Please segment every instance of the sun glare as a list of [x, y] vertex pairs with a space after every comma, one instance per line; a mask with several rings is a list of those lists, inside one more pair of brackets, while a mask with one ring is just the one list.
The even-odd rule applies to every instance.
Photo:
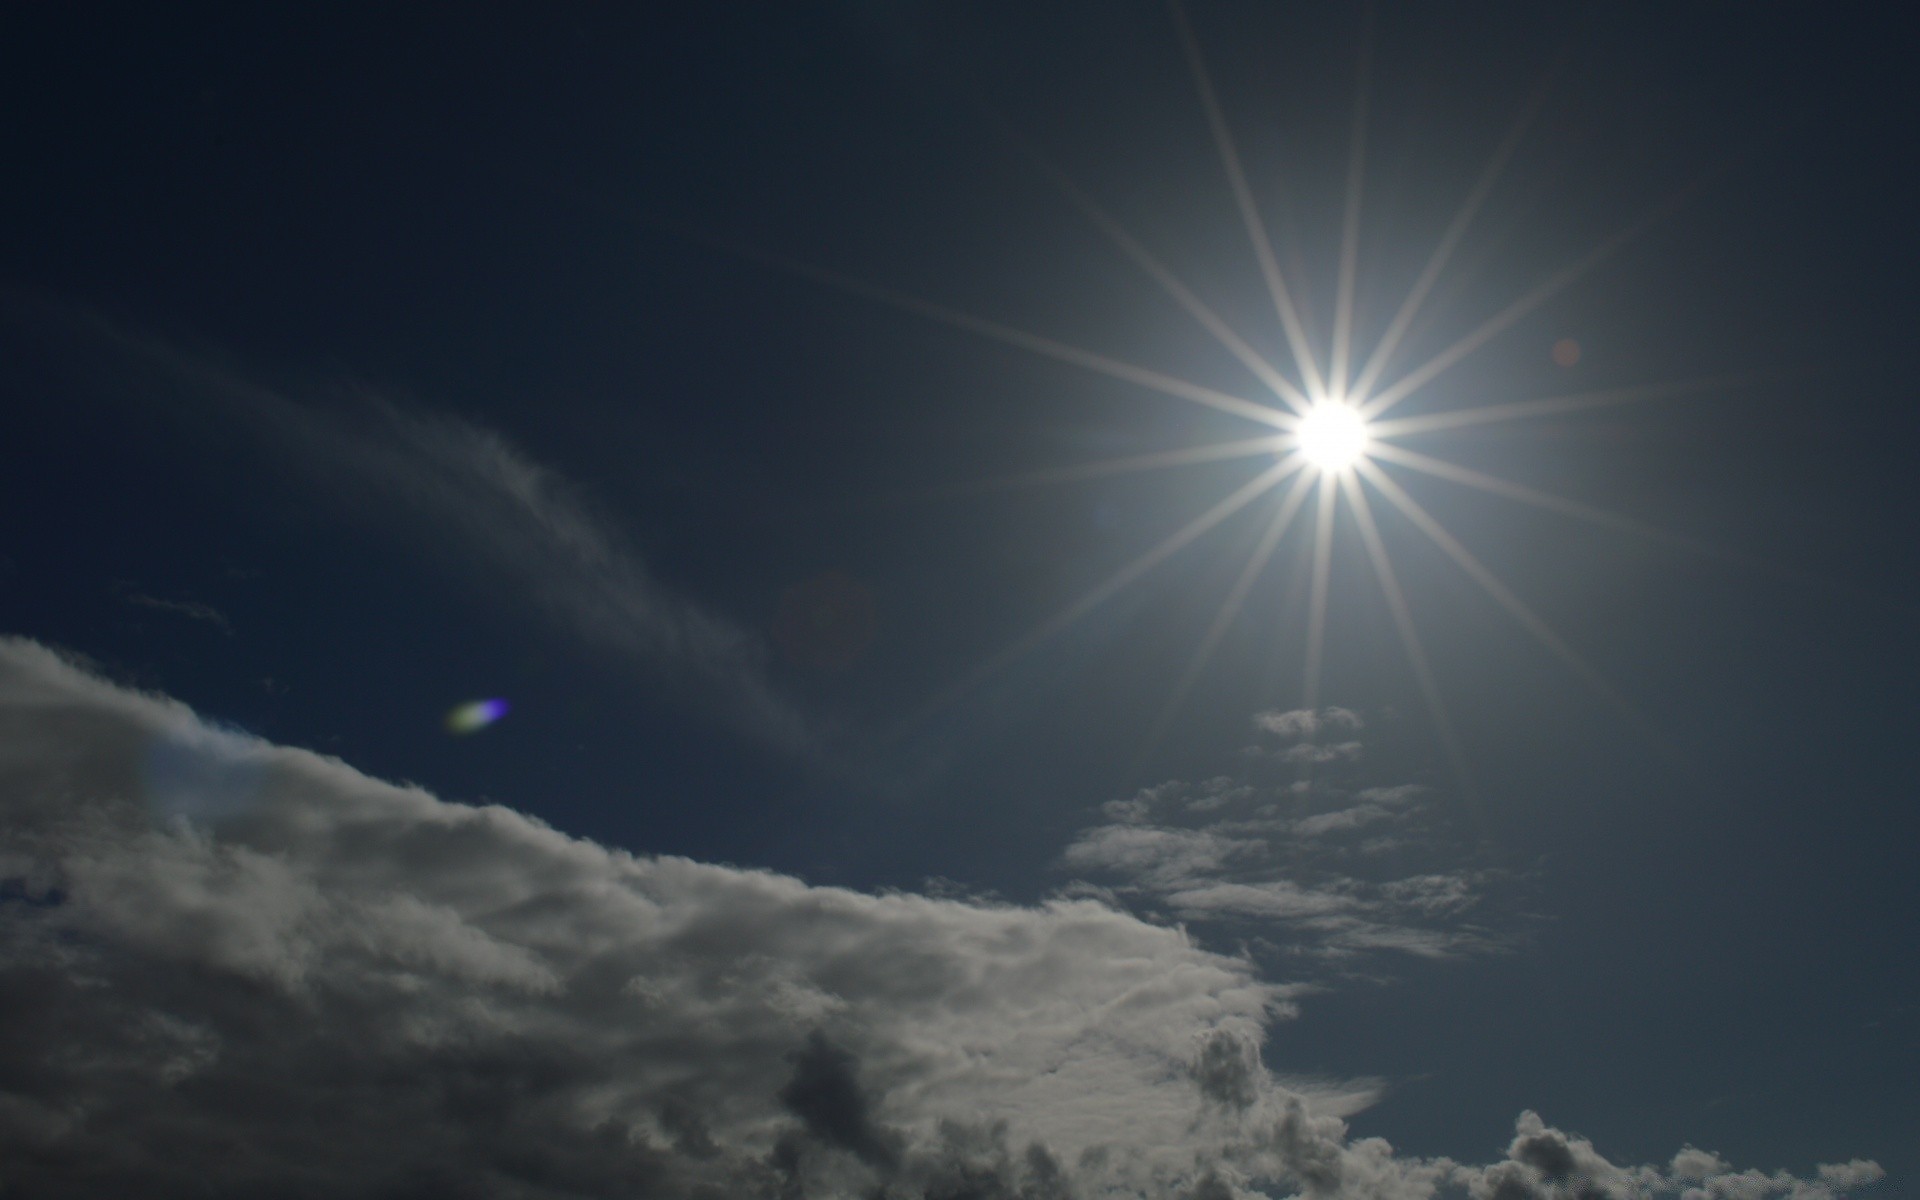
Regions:
[[[1196, 37], [1177, 0], [1171, 10], [1232, 196], [1271, 297], [1293, 370], [1269, 361], [1113, 216], [1032, 146], [1026, 149], [1070, 203], [1262, 383], [1261, 399], [1252, 399], [787, 257], [727, 245], [732, 251], [945, 325], [1254, 423], [1258, 435], [1129, 455], [989, 481], [991, 486], [1061, 483], [1273, 455], [1261, 470], [961, 679], [935, 702], [936, 707], [1001, 671], [1244, 510], [1264, 510], [1265, 525], [1235, 583], [1228, 590], [1144, 743], [1151, 750], [1243, 611], [1277, 550], [1296, 527], [1310, 543], [1307, 622], [1300, 695], [1303, 708], [1316, 708], [1324, 666], [1339, 510], [1344, 506], [1372, 569], [1439, 737], [1463, 786], [1469, 773], [1414, 618], [1419, 590], [1403, 586], [1371, 496], [1432, 544], [1537, 642], [1636, 724], [1645, 724], [1604, 678], [1398, 481], [1409, 472], [1594, 524], [1672, 542], [1672, 537], [1598, 508], [1456, 464], [1403, 443], [1468, 426], [1538, 418], [1724, 388], [1729, 379], [1685, 380], [1389, 416], [1390, 411], [1592, 271], [1644, 232], [1674, 201], [1631, 223], [1495, 312], [1416, 366], [1396, 363], [1431, 297], [1532, 120], [1536, 105], [1524, 106], [1451, 221], [1412, 287], [1366, 353], [1355, 343], [1367, 105], [1363, 70], [1354, 118], [1330, 343], [1315, 347], [1296, 292], [1302, 281], [1283, 272]], [[1551, 353], [1563, 368], [1578, 360], [1578, 347], [1564, 339]]]
[[1295, 434], [1295, 444], [1298, 450], [1313, 466], [1326, 473], [1338, 473], [1354, 466], [1366, 450], [1369, 440], [1368, 426], [1360, 411], [1346, 403], [1335, 401], [1322, 401], [1313, 407], [1301, 420]]

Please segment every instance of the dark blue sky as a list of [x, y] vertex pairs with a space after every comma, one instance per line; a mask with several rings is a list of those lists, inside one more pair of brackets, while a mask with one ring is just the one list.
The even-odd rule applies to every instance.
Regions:
[[[1256, 472], [1245, 460], [1040, 488], [968, 489], [1007, 474], [1251, 435], [1247, 423], [942, 325], [729, 248], [787, 257], [1245, 397], [1260, 385], [1089, 224], [1021, 151], [1034, 144], [1285, 370], [1291, 365], [1168, 14], [1157, 5], [845, 3], [620, 12], [480, 6], [429, 15], [40, 6], [0, 46], [0, 455], [0, 629], [89, 655], [110, 678], [182, 699], [207, 716], [462, 800], [494, 800], [614, 847], [790, 871], [813, 883], [922, 890], [933, 877], [1028, 904], [1077, 877], [1061, 856], [1108, 802], [1155, 783], [1246, 773], [1253, 714], [1300, 707], [1307, 541], [1286, 542], [1162, 738], [1148, 733], [1260, 531], [1232, 521], [1005, 671], [954, 694], [976, 667]], [[1704, 555], [1414, 475], [1395, 476], [1612, 684], [1636, 718], [1594, 693], [1409, 524], [1374, 504], [1472, 775], [1454, 773], [1348, 516], [1337, 532], [1323, 700], [1367, 722], [1357, 786], [1427, 785], [1449, 842], [1514, 885], [1490, 925], [1518, 940], [1500, 953], [1267, 966], [1326, 986], [1267, 1046], [1275, 1070], [1389, 1082], [1353, 1127], [1413, 1154], [1486, 1154], [1527, 1107], [1636, 1163], [1692, 1143], [1768, 1169], [1868, 1156], [1889, 1170], [1879, 1196], [1920, 1195], [1913, 730], [1920, 715], [1920, 494], [1915, 494], [1909, 38], [1863, 14], [1707, 4], [1382, 6], [1372, 25], [1371, 117], [1358, 272], [1361, 342], [1379, 334], [1514, 117], [1538, 90], [1542, 107], [1398, 362], [1407, 369], [1617, 231], [1660, 212], [1641, 237], [1407, 400], [1397, 415], [1714, 376], [1745, 380], [1685, 397], [1435, 434], [1423, 450], [1714, 546]], [[1360, 10], [1196, 2], [1191, 13], [1266, 217], [1322, 341], [1331, 324]], [[494, 499], [428, 480], [492, 432], [638, 570], [579, 600], [562, 550], [495, 538]], [[715, 661], [620, 642], [599, 603], [637, 588], [745, 638]], [[509, 718], [471, 738], [442, 731], [451, 704], [506, 696]], [[1223, 950], [1262, 933], [1243, 921], [1209, 934]], [[816, 629], [791, 607], [824, 594]]]

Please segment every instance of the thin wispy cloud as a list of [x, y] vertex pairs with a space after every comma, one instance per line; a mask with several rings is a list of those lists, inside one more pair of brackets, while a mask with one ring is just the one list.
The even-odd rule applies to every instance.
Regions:
[[157, 597], [135, 590], [122, 590], [121, 601], [130, 606], [170, 614], [213, 626], [228, 634], [232, 633], [232, 623], [224, 613], [208, 604], [194, 600]]
[[[770, 655], [762, 637], [661, 581], [625, 536], [566, 476], [526, 454], [502, 433], [466, 419], [403, 403], [364, 389], [325, 404], [264, 384], [233, 365], [88, 313], [13, 296], [15, 305], [115, 348], [170, 387], [164, 402], [245, 428], [312, 489], [352, 512], [484, 573], [495, 593], [519, 599], [594, 649], [616, 654], [652, 678], [659, 691], [703, 705], [741, 732], [785, 751], [806, 752], [816, 739], [808, 720], [781, 695], [769, 676]], [[151, 600], [150, 605], [193, 616], [179, 606]]]
[[736, 726], [791, 750], [806, 745], [808, 724], [778, 693], [767, 674], [768, 651], [760, 636], [705, 608], [657, 579], [610, 521], [596, 514], [564, 476], [530, 459], [501, 434], [460, 418], [406, 409], [384, 401], [373, 401], [373, 444], [343, 447], [371, 476], [408, 495], [434, 529], [456, 531], [469, 551], [560, 623], [591, 644], [620, 652], [661, 676], [663, 683], [708, 696]]
[[1243, 771], [1195, 782], [1168, 781], [1101, 807], [1102, 822], [1079, 831], [1060, 863], [1114, 900], [1148, 915], [1257, 931], [1264, 942], [1281, 947], [1290, 958], [1306, 957], [1332, 964], [1387, 952], [1434, 958], [1510, 950], [1524, 940], [1525, 926], [1497, 902], [1516, 890], [1525, 872], [1490, 860], [1442, 820], [1428, 791], [1413, 785], [1366, 786], [1362, 780], [1364, 718], [1347, 709], [1260, 712], [1251, 720], [1256, 739], [1241, 755]]

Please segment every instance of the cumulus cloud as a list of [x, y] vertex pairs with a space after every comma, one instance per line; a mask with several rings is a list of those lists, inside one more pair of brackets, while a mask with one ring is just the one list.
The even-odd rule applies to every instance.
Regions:
[[1829, 1200], [1884, 1178], [1884, 1172], [1876, 1163], [1860, 1160], [1819, 1166], [1813, 1179], [1798, 1178], [1786, 1172], [1735, 1171], [1716, 1154], [1686, 1146], [1676, 1157], [1666, 1173], [1653, 1166], [1617, 1165], [1602, 1157], [1587, 1139], [1548, 1126], [1536, 1113], [1522, 1112], [1505, 1160], [1483, 1168], [1455, 1168], [1455, 1177], [1475, 1200], [1627, 1200], [1678, 1192], [1683, 1200]]
[[1811, 1179], [1743, 1172], [1690, 1147], [1666, 1170], [1606, 1165], [1585, 1142], [1525, 1115], [1506, 1159], [1484, 1167], [1400, 1156], [1380, 1139], [1349, 1139], [1336, 1105], [1275, 1077], [1262, 1058], [1264, 1031], [1286, 1011], [1285, 989], [1262, 980], [1252, 963], [1088, 899], [1025, 906], [813, 887], [783, 875], [609, 850], [500, 807], [472, 807], [366, 777], [341, 762], [218, 728], [176, 703], [113, 686], [29, 641], [0, 643], [0, 1006], [0, 1193], [25, 1196], [404, 1196], [1084, 1200], [1157, 1197], [1570, 1197], [1618, 1187], [1820, 1200], [1877, 1176], [1872, 1163], [1833, 1164]]

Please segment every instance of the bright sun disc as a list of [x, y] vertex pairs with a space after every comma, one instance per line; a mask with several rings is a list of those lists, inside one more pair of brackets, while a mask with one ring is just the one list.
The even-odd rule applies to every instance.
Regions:
[[1301, 421], [1296, 433], [1298, 449], [1309, 462], [1323, 471], [1334, 472], [1352, 466], [1364, 452], [1369, 440], [1366, 422], [1356, 409], [1344, 403], [1324, 402], [1315, 406]]

